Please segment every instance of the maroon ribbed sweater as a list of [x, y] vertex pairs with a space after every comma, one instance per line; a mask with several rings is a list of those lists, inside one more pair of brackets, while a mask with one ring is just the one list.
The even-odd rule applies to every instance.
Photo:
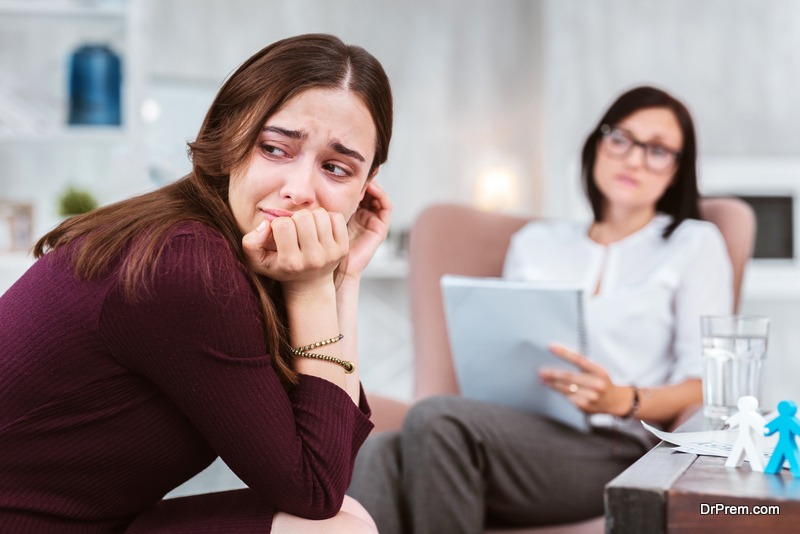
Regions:
[[[175, 532], [269, 532], [275, 509], [317, 520], [337, 513], [351, 476], [355, 455], [372, 427], [366, 400], [357, 408], [344, 390], [322, 379], [301, 375], [299, 385], [286, 393], [269, 363], [255, 297], [242, 269], [220, 234], [193, 222], [172, 236], [162, 257], [148, 297], [136, 303], [125, 301], [113, 275], [94, 282], [78, 281], [58, 253], [47, 254], [0, 298], [0, 533]], [[219, 455], [251, 489], [160, 502], [164, 494], [208, 466]], [[213, 282], [208, 288], [201, 281], [207, 274]], [[211, 258], [208, 270], [200, 259]]]

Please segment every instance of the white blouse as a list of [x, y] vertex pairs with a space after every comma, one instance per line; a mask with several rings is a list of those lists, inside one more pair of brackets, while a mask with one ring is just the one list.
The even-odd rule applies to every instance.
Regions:
[[[700, 315], [730, 314], [733, 310], [732, 268], [723, 237], [713, 223], [691, 219], [683, 221], [667, 240], [661, 236], [672, 220], [670, 215], [659, 214], [645, 227], [623, 239], [604, 247], [588, 238], [589, 225], [569, 222], [535, 221], [528, 224], [513, 236], [505, 260], [503, 277], [518, 280], [559, 281], [579, 284], [584, 290], [588, 348], [587, 357], [604, 367], [615, 384], [648, 387], [677, 383], [691, 377], [701, 378]], [[592, 423], [605, 426], [602, 418], [592, 416]], [[594, 294], [599, 282], [599, 294]]]

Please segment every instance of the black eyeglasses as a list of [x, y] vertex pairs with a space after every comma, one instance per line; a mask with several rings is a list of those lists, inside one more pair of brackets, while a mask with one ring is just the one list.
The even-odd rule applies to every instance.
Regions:
[[670, 149], [658, 144], [644, 143], [634, 138], [630, 132], [619, 127], [603, 124], [600, 129], [603, 135], [601, 146], [608, 155], [616, 159], [624, 159], [629, 155], [633, 148], [637, 146], [642, 147], [645, 156], [644, 160], [646, 168], [656, 173], [665, 173], [673, 171], [681, 157], [681, 152]]

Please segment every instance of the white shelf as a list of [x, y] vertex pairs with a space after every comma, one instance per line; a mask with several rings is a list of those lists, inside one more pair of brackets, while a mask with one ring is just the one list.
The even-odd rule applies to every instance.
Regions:
[[123, 3], [96, 2], [86, 1], [44, 0], [0, 0], [0, 15], [24, 15], [47, 16], [64, 16], [122, 18], [127, 16], [127, 6]]
[[125, 142], [131, 137], [127, 128], [116, 126], [76, 126], [74, 127], [65, 127], [50, 131], [39, 133], [0, 133], [0, 144], [25, 144], [48, 143], [75, 142], [110, 143]]
[[800, 301], [800, 279], [798, 275], [798, 260], [775, 260], [753, 259], [746, 266], [742, 289], [742, 299], [750, 301]]
[[[36, 112], [36, 102], [22, 103], [33, 107], [30, 118], [20, 112], [22, 124], [13, 129], [11, 119], [0, 131], [0, 149], [5, 169], [12, 170], [0, 180], [3, 196], [24, 201], [33, 205], [33, 235], [42, 235], [58, 222], [54, 207], [58, 193], [80, 176], [80, 185], [94, 191], [104, 203], [128, 197], [151, 186], [146, 170], [140, 113], [140, 105], [146, 88], [149, 5], [152, 0], [0, 0], [0, 19], [10, 28], [18, 27], [23, 36], [29, 28], [44, 39], [22, 39], [17, 50], [4, 54], [0, 70], [16, 73], [20, 61], [36, 65], [44, 58], [72, 54], [77, 44], [94, 41], [97, 35], [114, 35], [114, 46], [122, 61], [122, 125], [68, 125], [62, 116], [55, 117], [50, 108], [55, 104], [66, 106], [66, 86], [37, 88], [39, 97], [48, 94], [47, 109]], [[38, 82], [24, 79], [31, 74], [22, 69], [15, 90], [24, 96], [26, 84]], [[11, 278], [7, 275], [14, 269], [0, 263], [0, 287]], [[56, 38], [48, 41], [48, 29], [57, 32]], [[65, 72], [58, 79], [68, 81], [69, 73]], [[61, 61], [59, 69], [68, 66]]]

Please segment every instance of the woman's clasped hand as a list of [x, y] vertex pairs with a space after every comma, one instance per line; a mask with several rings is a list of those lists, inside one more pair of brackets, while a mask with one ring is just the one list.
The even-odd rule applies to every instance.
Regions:
[[341, 264], [345, 270], [344, 275], [360, 276], [387, 235], [392, 211], [392, 204], [386, 192], [376, 181], [372, 180], [367, 187], [366, 194], [348, 222], [342, 213], [327, 211], [323, 208], [301, 209], [290, 216], [278, 217], [271, 221], [265, 220], [243, 237], [242, 244], [248, 260], [256, 271], [275, 280], [283, 282], [284, 292], [289, 285], [325, 279]]
[[[327, 278], [349, 252], [349, 236], [344, 215], [336, 212], [329, 212], [320, 207], [312, 210], [302, 209], [287, 217], [277, 217], [271, 222], [264, 220], [255, 229], [244, 236], [242, 243], [248, 259], [255, 270], [268, 277], [282, 282], [285, 292], [288, 285], [306, 284]], [[267, 250], [267, 241], [274, 240], [275, 250]]]

